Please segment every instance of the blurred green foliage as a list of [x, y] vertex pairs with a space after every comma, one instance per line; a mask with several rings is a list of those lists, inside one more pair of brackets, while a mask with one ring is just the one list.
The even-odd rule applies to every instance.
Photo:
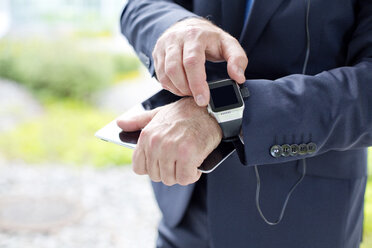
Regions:
[[54, 102], [46, 104], [46, 112], [43, 116], [28, 123], [24, 123], [12, 131], [5, 133], [0, 133], [0, 154], [8, 160], [21, 160], [27, 163], [35, 164], [40, 163], [56, 163], [80, 165], [93, 165], [98, 166], [131, 164], [132, 151], [123, 147], [102, 141], [93, 136], [96, 131], [110, 121], [114, 119], [114, 115], [103, 113], [81, 102], [68, 100], [64, 101]]
[[372, 177], [371, 179], [372, 171], [372, 148], [369, 148], [368, 157], [369, 173], [369, 177], [370, 177], [368, 181], [367, 186], [365, 197], [365, 206], [364, 204], [365, 209], [364, 232], [363, 242], [361, 246], [361, 248], [371, 248], [372, 246]]
[[372, 176], [372, 148], [371, 146], [368, 150], [368, 166], [369, 164], [368, 175], [371, 176]]
[[372, 148], [369, 148], [368, 159], [369, 171], [368, 169], [369, 175], [369, 180], [368, 180], [366, 192], [365, 197], [365, 206], [364, 204], [365, 210], [364, 231], [364, 233], [363, 242], [361, 248], [371, 248], [372, 246], [372, 177], [371, 179], [372, 171]]
[[100, 52], [90, 51], [79, 45], [79, 42], [66, 41], [60, 42], [51, 42], [36, 40], [25, 40], [21, 41], [7, 40], [0, 41], [0, 77], [11, 79], [24, 85], [31, 90], [42, 99], [59, 98], [69, 98], [83, 100], [87, 100], [95, 92], [113, 83], [117, 76], [130, 72], [137, 71], [139, 67], [139, 62], [136, 57], [120, 55], [106, 52]]
[[[371, 248], [372, 246], [372, 179], [371, 177], [368, 181], [366, 193], [365, 198], [365, 206], [364, 204], [365, 209], [364, 214], [365, 212], [364, 229], [364, 233], [363, 242], [361, 248]], [[368, 161], [371, 161], [372, 154], [372, 150], [370, 148], [369, 154], [370, 154], [369, 158], [370, 160]], [[370, 162], [368, 167], [372, 169], [372, 165]]]

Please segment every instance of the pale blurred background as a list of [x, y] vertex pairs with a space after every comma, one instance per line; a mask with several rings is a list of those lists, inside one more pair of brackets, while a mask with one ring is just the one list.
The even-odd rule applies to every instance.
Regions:
[[[119, 20], [125, 1], [119, 0], [0, 0], [0, 248], [69, 248], [154, 247], [156, 236], [156, 226], [160, 216], [147, 178], [134, 175], [131, 170], [131, 150], [98, 140], [93, 135], [101, 127], [132, 106], [157, 90], [158, 86], [140, 63], [132, 49], [120, 33]], [[372, 182], [367, 191], [365, 231], [363, 248], [372, 247]]]
[[136, 176], [131, 170], [131, 151], [113, 144], [101, 141], [94, 137], [95, 132], [131, 106], [156, 90], [157, 86], [120, 33], [119, 18], [125, 2], [121, 0], [0, 0], [0, 248], [67, 248], [154, 247], [157, 223], [160, 217], [147, 177]]

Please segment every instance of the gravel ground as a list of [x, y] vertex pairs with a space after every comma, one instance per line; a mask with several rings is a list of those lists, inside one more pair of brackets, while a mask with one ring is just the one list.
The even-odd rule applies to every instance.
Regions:
[[[66, 199], [74, 203], [69, 210], [74, 218], [66, 218], [63, 223], [58, 226], [51, 225], [44, 231], [31, 230], [23, 227], [3, 228], [0, 232], [0, 248], [7, 248], [83, 248], [87, 247], [92, 248], [131, 247], [129, 248], [153, 247], [156, 239], [156, 228], [160, 215], [154, 199], [148, 178], [135, 175], [128, 166], [99, 169], [86, 166], [79, 168], [62, 165], [55, 165], [33, 166], [20, 163], [9, 165], [5, 165], [0, 162], [0, 205], [10, 199], [47, 199], [51, 197], [55, 199]], [[35, 221], [27, 215], [27, 208], [18, 210], [18, 219], [27, 219]], [[46, 218], [51, 216], [48, 212], [53, 212], [53, 205], [48, 211], [48, 205], [38, 212], [45, 211]], [[0, 220], [6, 217], [0, 206]], [[31, 206], [29, 212], [37, 212]]]

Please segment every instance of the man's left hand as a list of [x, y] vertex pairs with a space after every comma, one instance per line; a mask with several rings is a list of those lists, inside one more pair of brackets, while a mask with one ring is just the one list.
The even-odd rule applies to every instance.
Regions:
[[190, 96], [171, 104], [125, 119], [121, 119], [117, 121], [118, 126], [125, 131], [134, 131], [142, 129], [139, 140], [133, 155], [133, 169], [136, 174], [143, 175], [148, 174], [153, 181], [157, 182], [161, 181], [168, 186], [176, 184], [187, 185], [195, 182], [200, 178], [201, 174], [198, 168], [204, 160], [219, 144], [222, 138], [222, 132], [217, 122], [213, 117], [209, 115], [206, 108], [197, 106], [194, 100]]

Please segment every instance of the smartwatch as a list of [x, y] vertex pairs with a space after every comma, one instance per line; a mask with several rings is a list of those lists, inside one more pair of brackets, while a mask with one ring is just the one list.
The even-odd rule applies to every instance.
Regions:
[[[238, 86], [236, 82], [230, 79], [223, 80], [215, 81], [208, 83], [210, 90], [210, 101], [208, 107], [208, 112], [216, 119], [222, 130], [223, 134], [223, 139], [231, 139], [239, 136], [241, 129], [244, 107], [244, 103], [243, 98], [248, 97], [248, 96], [243, 97], [240, 87]], [[243, 93], [247, 96], [247, 88], [243, 88], [246, 89]]]
[[244, 99], [249, 97], [249, 90], [245, 87], [239, 87], [235, 81], [230, 79], [208, 82], [210, 90], [210, 101], [208, 105], [208, 111], [216, 120], [221, 128], [223, 135], [222, 141], [228, 142], [232, 142], [238, 154], [240, 160], [242, 164], [246, 165], [246, 161], [244, 149], [244, 146], [240, 137], [244, 107]]

